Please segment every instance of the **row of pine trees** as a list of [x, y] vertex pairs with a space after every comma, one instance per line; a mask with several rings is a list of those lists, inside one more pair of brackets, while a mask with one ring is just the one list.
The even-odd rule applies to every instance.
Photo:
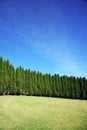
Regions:
[[28, 92], [28, 95], [42, 96], [57, 97], [80, 99], [87, 99], [87, 79], [84, 77], [79, 77], [70, 76], [70, 77], [65, 75], [63, 76], [58, 75], [60, 74], [56, 74], [52, 75], [47, 73], [46, 74], [42, 74], [41, 72], [32, 71], [29, 69], [25, 69], [21, 66], [20, 66], [15, 69], [13, 65], [9, 63], [9, 60], [3, 60], [3, 57], [0, 57], [0, 94], [3, 94], [4, 90], [5, 92], [8, 86], [9, 87], [11, 91], [11, 94], [19, 95], [24, 93], [22, 92]]

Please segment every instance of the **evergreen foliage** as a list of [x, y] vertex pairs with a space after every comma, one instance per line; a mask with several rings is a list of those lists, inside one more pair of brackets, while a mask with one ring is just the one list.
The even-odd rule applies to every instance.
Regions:
[[8, 62], [10, 61], [6, 60], [3, 60], [3, 57], [0, 57], [0, 94], [3, 94], [6, 90], [6, 88], [10, 88], [10, 94], [14, 94], [18, 95], [22, 94], [27, 95], [44, 96], [55, 97], [72, 98], [77, 99], [87, 99], [87, 79], [84, 77], [79, 77], [69, 76], [71, 77], [64, 75], [65, 76], [61, 76], [58, 74], [50, 75], [52, 74], [43, 74], [40, 72], [32, 71], [29, 69], [25, 69], [21, 66], [20, 66], [15, 69], [13, 65]]

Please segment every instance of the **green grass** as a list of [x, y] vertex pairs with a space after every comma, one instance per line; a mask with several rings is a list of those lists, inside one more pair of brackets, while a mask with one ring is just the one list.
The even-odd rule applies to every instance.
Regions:
[[0, 96], [0, 130], [87, 130], [87, 100], [73, 100], [69, 99], [53, 98], [38, 97], [26, 96]]

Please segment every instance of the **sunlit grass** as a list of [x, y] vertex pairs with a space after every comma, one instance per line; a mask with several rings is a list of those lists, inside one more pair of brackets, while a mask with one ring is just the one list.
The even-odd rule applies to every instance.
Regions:
[[87, 101], [85, 100], [73, 100], [69, 99], [53, 98], [38, 97], [20, 96], [0, 96], [0, 130], [87, 130]]

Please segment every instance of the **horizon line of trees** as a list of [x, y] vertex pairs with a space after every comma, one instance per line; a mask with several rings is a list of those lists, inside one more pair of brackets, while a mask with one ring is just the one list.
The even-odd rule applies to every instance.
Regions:
[[3, 57], [0, 57], [0, 95], [2, 95], [7, 89], [8, 87], [10, 90], [10, 94], [14, 95], [18, 95], [27, 93], [27, 95], [38, 96], [56, 97], [68, 98], [75, 99], [87, 99], [87, 79], [84, 77], [66, 76], [68, 75], [61, 76], [58, 74], [51, 75], [50, 73], [43, 74], [40, 72], [32, 71], [29, 69], [25, 69], [21, 66], [20, 66], [15, 69], [13, 65], [9, 63], [9, 60], [3, 60]]

